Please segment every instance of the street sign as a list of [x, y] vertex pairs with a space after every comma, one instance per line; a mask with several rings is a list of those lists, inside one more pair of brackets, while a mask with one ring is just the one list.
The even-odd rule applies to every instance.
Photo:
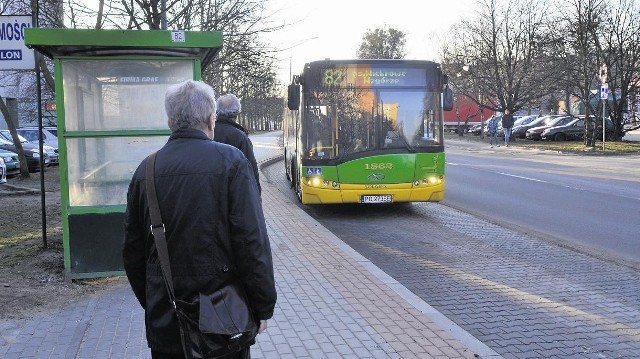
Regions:
[[23, 70], [34, 69], [35, 63], [34, 50], [28, 48], [24, 42], [24, 29], [32, 26], [32, 21], [31, 16], [6, 16], [2, 15], [0, 18], [0, 70]]
[[601, 84], [599, 87], [599, 89], [600, 99], [604, 100], [608, 99], [608, 84]]

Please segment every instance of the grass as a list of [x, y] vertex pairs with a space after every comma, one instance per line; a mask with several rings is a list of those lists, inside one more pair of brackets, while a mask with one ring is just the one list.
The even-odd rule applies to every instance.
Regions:
[[0, 267], [10, 267], [30, 258], [34, 258], [37, 254], [43, 250], [42, 245], [38, 243], [33, 243], [33, 244], [19, 248], [20, 249], [5, 254], [0, 261]]
[[0, 237], [0, 249], [14, 246], [25, 242], [29, 240], [42, 238], [42, 231], [28, 231], [26, 232], [21, 232], [5, 237]]
[[582, 152], [619, 154], [632, 153], [640, 153], [640, 142], [632, 142], [628, 141], [616, 142], [611, 141], [605, 142], [605, 149], [603, 152], [602, 142], [596, 142], [595, 147], [586, 147], [583, 142], [579, 141], [555, 142], [557, 141], [523, 141], [519, 140], [514, 143], [517, 146], [525, 148], [532, 148], [544, 150], [548, 150], [562, 152]]
[[[8, 233], [3, 233], [3, 235], [0, 239], [0, 251], [2, 252], [2, 256], [0, 256], [0, 266], [12, 266], [28, 258], [36, 256], [39, 252], [43, 250], [42, 233], [39, 229], [31, 231]], [[54, 236], [61, 236], [61, 228], [49, 228], [49, 236], [52, 240]]]

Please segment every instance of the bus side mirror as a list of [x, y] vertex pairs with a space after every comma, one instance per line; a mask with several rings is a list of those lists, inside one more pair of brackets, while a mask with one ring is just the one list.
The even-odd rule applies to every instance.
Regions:
[[289, 110], [299, 110], [300, 104], [300, 85], [292, 84], [288, 86], [288, 94], [287, 105]]
[[449, 111], [453, 110], [454, 100], [453, 91], [448, 87], [446, 87], [443, 93], [443, 111]]

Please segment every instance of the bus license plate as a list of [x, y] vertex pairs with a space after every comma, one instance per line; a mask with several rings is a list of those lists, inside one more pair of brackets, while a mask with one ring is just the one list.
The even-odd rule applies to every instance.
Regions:
[[390, 195], [362, 195], [361, 198], [361, 203], [391, 203], [392, 201], [392, 196]]

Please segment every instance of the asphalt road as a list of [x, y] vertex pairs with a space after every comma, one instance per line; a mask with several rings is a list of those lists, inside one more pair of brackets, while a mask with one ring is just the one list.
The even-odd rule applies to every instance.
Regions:
[[523, 149], [518, 149], [517, 145], [490, 149], [488, 145], [454, 140], [447, 143], [447, 184], [444, 204], [481, 217], [490, 221], [548, 238], [592, 254], [640, 267], [640, 172], [638, 166], [640, 155], [612, 156], [570, 155]]

